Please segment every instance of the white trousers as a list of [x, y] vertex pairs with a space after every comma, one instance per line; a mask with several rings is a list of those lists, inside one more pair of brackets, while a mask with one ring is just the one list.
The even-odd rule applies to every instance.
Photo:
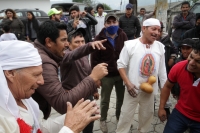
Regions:
[[153, 120], [154, 112], [154, 93], [150, 94], [143, 92], [139, 92], [137, 97], [132, 97], [128, 92], [126, 88], [125, 91], [123, 104], [121, 108], [121, 113], [117, 127], [116, 132], [117, 133], [128, 133], [129, 131], [134, 118], [135, 111], [138, 105], [139, 105], [138, 116], [138, 128], [139, 132], [145, 133], [149, 131], [150, 129], [151, 124]]

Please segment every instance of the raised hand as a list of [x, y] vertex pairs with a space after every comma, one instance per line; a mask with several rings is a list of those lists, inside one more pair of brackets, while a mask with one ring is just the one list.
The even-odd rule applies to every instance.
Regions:
[[99, 50], [106, 50], [106, 49], [103, 45], [103, 43], [107, 41], [107, 39], [105, 39], [103, 40], [91, 42], [91, 47], [92, 45], [93, 49], [97, 49], [96, 48]]
[[97, 105], [95, 101], [92, 101], [92, 102], [89, 100], [84, 101], [82, 98], [81, 100], [79, 100], [77, 104], [72, 109], [72, 104], [68, 102], [67, 103], [67, 111], [65, 119], [64, 125], [71, 129], [74, 133], [79, 133], [91, 122], [96, 120], [100, 118], [99, 111], [98, 112], [99, 107], [97, 107]]

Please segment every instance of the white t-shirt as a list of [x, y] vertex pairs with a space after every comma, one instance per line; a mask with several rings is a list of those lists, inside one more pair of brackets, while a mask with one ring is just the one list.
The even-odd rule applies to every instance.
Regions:
[[98, 12], [96, 15], [95, 13], [95, 18], [98, 22], [95, 26], [95, 34], [98, 35], [102, 29], [103, 27], [104, 29], [104, 24], [105, 16], [108, 14], [104, 12], [103, 12], [102, 16], [99, 16]]
[[4, 41], [13, 40], [17, 40], [16, 36], [14, 35], [16, 34], [10, 33], [5, 33], [0, 36], [0, 41]]
[[161, 84], [161, 87], [163, 87], [167, 79], [165, 63], [165, 57], [164, 52], [165, 54], [164, 45], [158, 41], [154, 41], [152, 45], [151, 44], [149, 49], [147, 49], [145, 44], [142, 44], [139, 39], [130, 40], [125, 42], [124, 46], [120, 54], [120, 56], [117, 62], [118, 68], [125, 68], [127, 72], [127, 75], [131, 83], [135, 85], [139, 90], [139, 92], [141, 91], [139, 88], [140, 84], [144, 82], [147, 82], [149, 76], [153, 75], [156, 76], [157, 80], [153, 85], [154, 90], [154, 94], [157, 94], [158, 90], [158, 76]]

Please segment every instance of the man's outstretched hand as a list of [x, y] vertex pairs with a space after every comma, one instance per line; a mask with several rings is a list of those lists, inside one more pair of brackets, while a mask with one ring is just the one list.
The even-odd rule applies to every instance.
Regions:
[[92, 45], [93, 49], [103, 50], [107, 50], [106, 49], [103, 45], [103, 43], [107, 41], [107, 39], [105, 39], [103, 40], [91, 42], [91, 47]]

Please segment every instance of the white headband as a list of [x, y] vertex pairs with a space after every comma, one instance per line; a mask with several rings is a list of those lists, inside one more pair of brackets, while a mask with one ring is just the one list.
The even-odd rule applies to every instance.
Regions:
[[148, 18], [150, 19], [146, 19], [143, 23], [143, 26], [160, 26], [161, 27], [160, 21], [158, 19], [152, 18]]
[[22, 41], [4, 41], [0, 42], [0, 106], [7, 111], [8, 111], [16, 118], [20, 117], [19, 116], [19, 111], [18, 106], [13, 96], [8, 87], [7, 83], [3, 70], [11, 70], [28, 67], [37, 66], [41, 65], [42, 63], [41, 58], [39, 54], [37, 49], [30, 43]]

